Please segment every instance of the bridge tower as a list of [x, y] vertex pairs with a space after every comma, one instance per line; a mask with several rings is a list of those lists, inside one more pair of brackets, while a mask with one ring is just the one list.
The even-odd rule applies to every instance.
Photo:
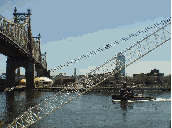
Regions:
[[[20, 26], [20, 25], [26, 23], [27, 21], [27, 35], [29, 35], [25, 38], [28, 38], [26, 44], [28, 49], [24, 50], [27, 52], [26, 55], [27, 56], [21, 55], [14, 55], [11, 57], [7, 57], [6, 66], [6, 79], [5, 88], [12, 87], [14, 86], [15, 80], [15, 70], [19, 67], [24, 67], [26, 71], [25, 75], [26, 81], [26, 88], [27, 90], [34, 89], [35, 87], [34, 79], [35, 77], [35, 71], [37, 71], [37, 77], [44, 76], [50, 77], [50, 71], [47, 71], [47, 61], [46, 63], [42, 61], [40, 45], [40, 39], [41, 37], [39, 33], [38, 37], [32, 37], [30, 17], [31, 15], [30, 9], [26, 10], [29, 12], [27, 13], [17, 13], [17, 11], [16, 6], [13, 14], [14, 16], [14, 22], [15, 26], [16, 24]], [[20, 29], [18, 29], [18, 33], [20, 33]], [[34, 38], [38, 40], [36, 42], [34, 39]], [[20, 47], [20, 49], [18, 48], [19, 52], [21, 49]], [[16, 34], [15, 32], [14, 35]]]

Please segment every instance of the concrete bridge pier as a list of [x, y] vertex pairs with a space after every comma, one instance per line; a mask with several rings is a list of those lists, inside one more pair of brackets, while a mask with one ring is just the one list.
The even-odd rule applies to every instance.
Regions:
[[12, 60], [8, 58], [6, 64], [7, 62], [6, 67], [6, 75], [5, 88], [13, 87], [15, 83], [15, 66], [12, 62]]
[[34, 80], [35, 76], [35, 64], [33, 63], [28, 63], [26, 73], [26, 88], [27, 90], [34, 89], [35, 88], [35, 84]]
[[5, 88], [14, 87], [15, 83], [15, 70], [19, 67], [24, 67], [26, 71], [25, 77], [26, 79], [26, 87], [28, 90], [36, 88], [35, 87], [34, 79], [35, 77], [35, 63], [28, 59], [24, 58], [7, 58], [6, 65], [6, 77]]

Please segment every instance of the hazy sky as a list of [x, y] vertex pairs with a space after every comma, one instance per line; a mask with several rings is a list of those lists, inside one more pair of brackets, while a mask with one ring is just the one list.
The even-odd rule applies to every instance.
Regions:
[[[17, 7], [18, 12], [27, 12], [27, 9], [30, 8], [32, 13], [31, 20], [31, 24], [33, 36], [37, 36], [40, 32], [41, 36], [41, 40], [42, 44], [41, 48], [43, 52], [47, 51], [48, 69], [51, 69], [59, 65], [63, 65], [67, 62], [73, 59], [114, 41], [123, 38], [121, 37], [126, 37], [130, 34], [143, 29], [148, 26], [154, 23], [165, 19], [171, 16], [171, 0], [99, 0], [87, 0], [83, 1], [79, 0], [35, 0], [0, 0], [0, 14], [10, 20], [13, 18], [13, 13], [14, 7]], [[161, 73], [165, 73], [166, 75], [171, 73], [171, 41], [168, 42], [139, 60], [134, 64], [125, 69], [128, 76], [135, 73], [146, 73], [155, 68], [159, 69]], [[123, 43], [116, 47], [113, 47], [103, 52], [93, 56], [87, 59], [60, 70], [55, 73], [57, 74], [60, 72], [65, 72], [70, 75], [73, 74], [73, 69], [76, 68], [77, 70], [77, 74], [82, 74], [88, 72], [92, 68], [96, 66], [109, 59], [119, 52], [127, 47], [132, 44], [134, 40], [130, 40], [124, 43]], [[5, 72], [6, 70], [6, 57], [1, 54], [0, 57], [0, 73]]]

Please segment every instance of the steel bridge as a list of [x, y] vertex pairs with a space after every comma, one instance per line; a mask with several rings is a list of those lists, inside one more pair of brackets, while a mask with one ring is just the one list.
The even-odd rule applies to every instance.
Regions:
[[47, 63], [45, 58], [45, 54], [41, 54], [40, 44], [41, 40], [41, 37], [39, 33], [38, 37], [33, 37], [31, 27], [30, 18], [31, 14], [31, 10], [29, 9], [28, 8], [28, 13], [17, 13], [17, 9], [15, 8], [13, 15], [14, 15], [13, 19], [10, 21], [0, 15], [0, 53], [6, 56], [7, 56], [6, 80], [5, 87], [5, 88], [9, 88], [9, 89], [14, 86], [15, 74], [15, 70], [19, 67], [24, 67], [26, 71], [26, 85], [27, 89], [33, 89], [35, 85], [34, 86], [35, 69], [37, 72], [37, 76], [48, 76], [49, 74], [47, 70]]
[[[113, 57], [89, 72], [82, 78], [78, 79], [79, 84], [90, 87], [83, 91], [78, 87], [74, 85], [69, 85], [68, 89], [64, 89], [51, 96], [50, 96], [36, 104], [35, 106], [31, 107], [25, 112], [19, 116], [10, 124], [7, 126], [12, 128], [19, 127], [29, 127], [33, 124], [50, 114], [81, 95], [97, 86], [108, 79], [109, 77], [118, 73], [125, 68], [138, 60], [151, 52], [165, 43], [168, 42], [170, 43], [171, 37], [171, 17], [164, 20], [156, 23], [149, 27], [147, 27], [143, 30], [140, 30], [135, 33], [131, 34], [127, 37], [110, 43], [87, 54], [78, 57], [73, 60], [69, 61], [63, 65], [59, 65], [50, 71], [60, 70], [60, 69], [73, 64], [87, 58], [106, 50], [123, 42], [126, 42], [132, 38], [136, 37], [140, 37], [140, 40], [138, 40], [130, 46], [125, 49], [119, 53], [118, 53]], [[34, 45], [38, 45], [40, 43], [34, 42], [33, 38], [27, 36], [32, 32], [25, 31], [25, 28], [21, 28], [25, 25], [18, 27], [15, 23], [13, 27], [9, 27], [11, 24], [1, 18], [1, 24], [1, 40], [8, 40], [9, 44], [10, 46], [10, 40], [12, 40], [14, 46], [16, 46], [18, 50], [21, 49], [21, 53], [16, 52], [13, 48], [13, 53], [20, 57], [20, 53], [30, 56], [32, 56], [32, 61], [39, 64], [43, 66], [43, 62], [39, 59], [40, 55], [34, 47], [30, 47], [30, 44], [35, 43]], [[125, 60], [122, 61], [117, 58], [120, 56], [125, 56]], [[32, 39], [31, 42], [27, 43], [28, 39]], [[19, 39], [23, 41], [23, 43], [19, 43]], [[67, 91], [71, 87], [72, 91]], [[27, 45], [21, 45], [25, 43]], [[10, 56], [12, 59], [12, 53]], [[8, 38], [6, 37], [8, 34]], [[4, 52], [3, 54], [5, 54], [5, 50]], [[29, 15], [29, 10], [28, 13]]]

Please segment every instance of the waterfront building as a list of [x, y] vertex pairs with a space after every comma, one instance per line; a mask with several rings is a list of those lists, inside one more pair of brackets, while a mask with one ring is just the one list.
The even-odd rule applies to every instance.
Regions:
[[171, 86], [171, 74], [167, 74], [169, 75], [163, 77], [163, 83], [169, 86]]
[[62, 85], [63, 81], [63, 75], [61, 74], [57, 75], [56, 76], [54, 79], [54, 84], [57, 85]]
[[150, 73], [147, 73], [147, 75], [146, 84], [162, 84], [163, 79], [164, 75], [164, 73], [159, 73], [159, 70], [155, 69], [153, 71], [152, 69]]
[[133, 82], [137, 84], [144, 84], [146, 80], [147, 74], [142, 73], [140, 74], [133, 74]]
[[133, 77], [134, 83], [139, 84], [143, 84], [149, 85], [153, 84], [151, 85], [158, 84], [162, 84], [163, 82], [164, 73], [159, 73], [159, 70], [155, 69], [153, 70], [150, 71], [152, 72], [145, 74], [144, 73], [138, 74], [133, 74]]
[[76, 79], [71, 77], [67, 78], [63, 78], [63, 85], [66, 85], [76, 82]]
[[164, 73], [159, 73], [159, 70], [155, 69], [153, 71], [152, 69], [150, 73], [147, 73], [147, 76], [157, 76], [161, 77], [164, 76]]

